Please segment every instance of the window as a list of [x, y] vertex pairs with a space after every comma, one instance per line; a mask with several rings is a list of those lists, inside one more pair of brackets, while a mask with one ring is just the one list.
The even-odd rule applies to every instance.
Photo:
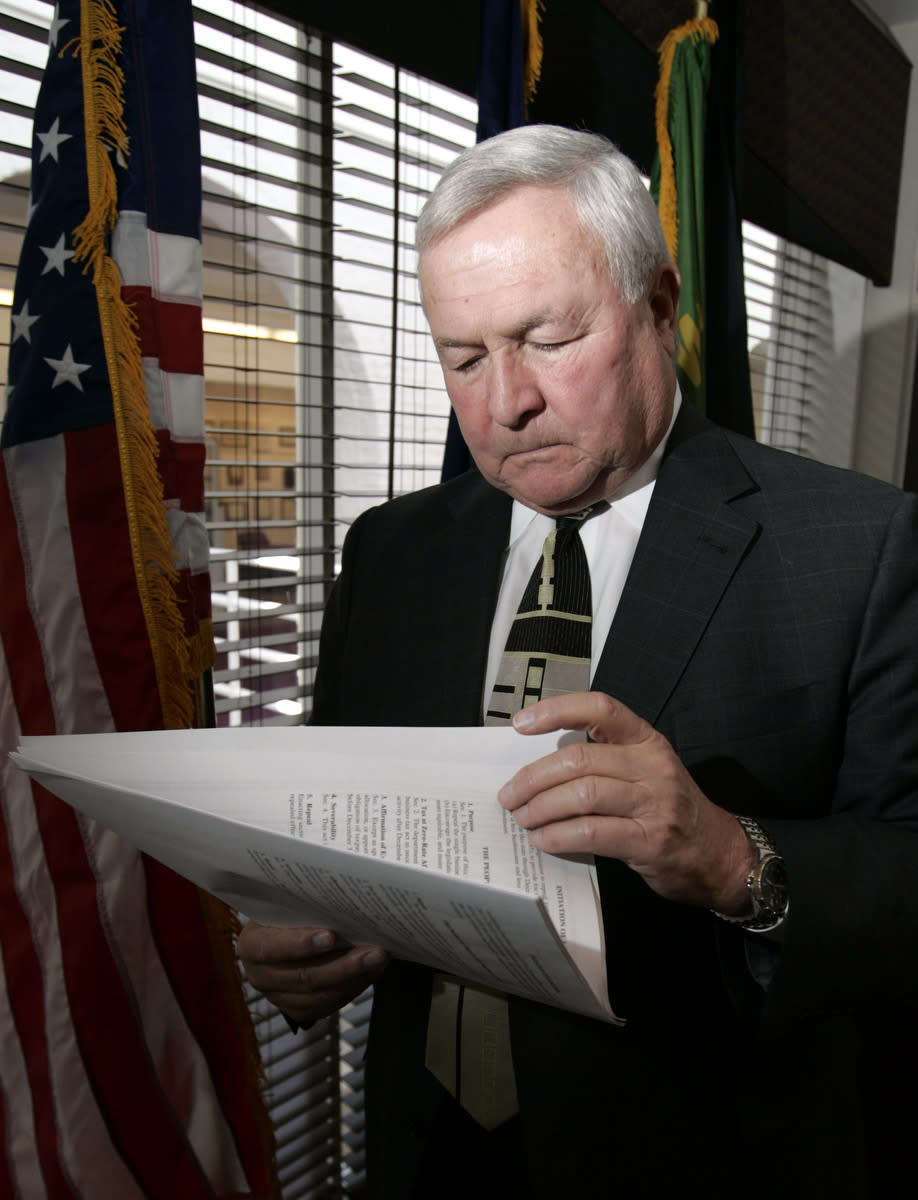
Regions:
[[853, 458], [860, 337], [866, 284], [858, 275], [748, 223], [744, 223], [744, 258], [751, 382], [758, 440], [840, 466], [850, 466]]
[[474, 138], [473, 102], [281, 20], [225, 0], [205, 0], [196, 6], [204, 184], [205, 342], [213, 591], [218, 655], [214, 684], [217, 724], [300, 722], [308, 715], [321, 614], [348, 526], [365, 506], [438, 479], [449, 409], [417, 299], [412, 244], [414, 217], [443, 165]]

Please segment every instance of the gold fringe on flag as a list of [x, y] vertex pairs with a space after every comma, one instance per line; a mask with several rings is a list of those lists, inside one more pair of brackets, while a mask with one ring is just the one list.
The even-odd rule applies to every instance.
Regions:
[[[125, 160], [130, 149], [123, 114], [124, 77], [119, 62], [122, 32], [112, 0], [81, 0], [81, 36], [63, 48], [81, 55], [89, 196], [89, 213], [74, 232], [75, 257], [92, 276], [97, 298], [115, 417], [134, 566], [154, 662], [165, 728], [188, 728], [200, 703], [196, 695], [202, 673], [213, 661], [211, 624], [202, 621], [201, 637], [188, 639], [174, 589], [178, 580], [157, 461], [158, 445], [151, 421], [144, 380], [136, 314], [121, 296], [121, 276], [107, 249], [107, 238], [118, 218], [116, 176], [109, 156], [113, 152]], [[245, 1005], [234, 944], [240, 928], [237, 913], [200, 888], [198, 893], [215, 963], [240, 1041], [252, 1096], [260, 1095], [264, 1077], [253, 1026]], [[245, 1193], [246, 1200], [281, 1200], [274, 1161], [273, 1131], [264, 1105], [251, 1106], [263, 1152], [267, 1192]]]
[[[655, 92], [657, 141], [660, 167], [658, 210], [671, 257], [676, 262], [678, 247], [678, 227], [677, 200], [673, 152], [668, 126], [670, 82], [676, 46], [688, 37], [695, 41], [700, 38], [714, 45], [719, 36], [718, 26], [714, 20], [702, 15], [675, 28], [665, 37], [659, 48], [659, 76]], [[706, 11], [706, 5], [699, 7]]]
[[543, 52], [543, 42], [538, 23], [544, 9], [544, 0], [520, 0], [523, 48], [524, 102], [527, 108], [534, 98], [541, 71]]
[[197, 680], [208, 664], [206, 648], [188, 638], [175, 593], [178, 578], [157, 464], [158, 446], [151, 420], [145, 387], [136, 315], [121, 296], [121, 276], [107, 249], [107, 237], [117, 221], [117, 187], [111, 152], [126, 160], [129, 148], [123, 113], [124, 76], [119, 62], [122, 32], [112, 0], [81, 0], [81, 35], [72, 52], [81, 56], [89, 204], [87, 215], [74, 232], [75, 260], [91, 273], [96, 293], [115, 417], [134, 568], [152, 653], [165, 728], [187, 728], [193, 721]]

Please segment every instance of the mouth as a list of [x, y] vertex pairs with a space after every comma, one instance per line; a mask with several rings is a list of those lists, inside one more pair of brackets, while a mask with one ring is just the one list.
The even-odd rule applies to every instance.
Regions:
[[564, 443], [541, 443], [535, 446], [512, 450], [507, 455], [508, 458], [519, 458], [534, 457], [550, 454], [564, 448]]

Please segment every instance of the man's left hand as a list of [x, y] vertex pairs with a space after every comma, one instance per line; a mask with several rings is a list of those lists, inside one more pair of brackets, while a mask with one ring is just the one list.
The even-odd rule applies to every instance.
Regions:
[[626, 706], [600, 692], [570, 694], [544, 700], [516, 714], [513, 723], [519, 732], [529, 734], [565, 730], [584, 730], [593, 741], [570, 744], [520, 770], [499, 792], [499, 801], [530, 834], [533, 845], [552, 854], [589, 854], [618, 858], [642, 876], [650, 887], [665, 898], [739, 916], [749, 907], [745, 879], [757, 856], [741, 825], [730, 813], [707, 800], [667, 740]]

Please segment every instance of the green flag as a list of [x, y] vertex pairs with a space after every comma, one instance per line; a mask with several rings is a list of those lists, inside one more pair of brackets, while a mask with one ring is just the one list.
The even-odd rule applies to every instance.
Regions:
[[678, 325], [677, 370], [683, 394], [702, 412], [706, 411], [704, 187], [704, 142], [708, 85], [710, 77], [710, 47], [719, 37], [716, 22], [702, 15], [670, 31], [659, 49], [660, 72], [656, 95], [657, 151], [651, 182], [670, 252], [682, 278]]

